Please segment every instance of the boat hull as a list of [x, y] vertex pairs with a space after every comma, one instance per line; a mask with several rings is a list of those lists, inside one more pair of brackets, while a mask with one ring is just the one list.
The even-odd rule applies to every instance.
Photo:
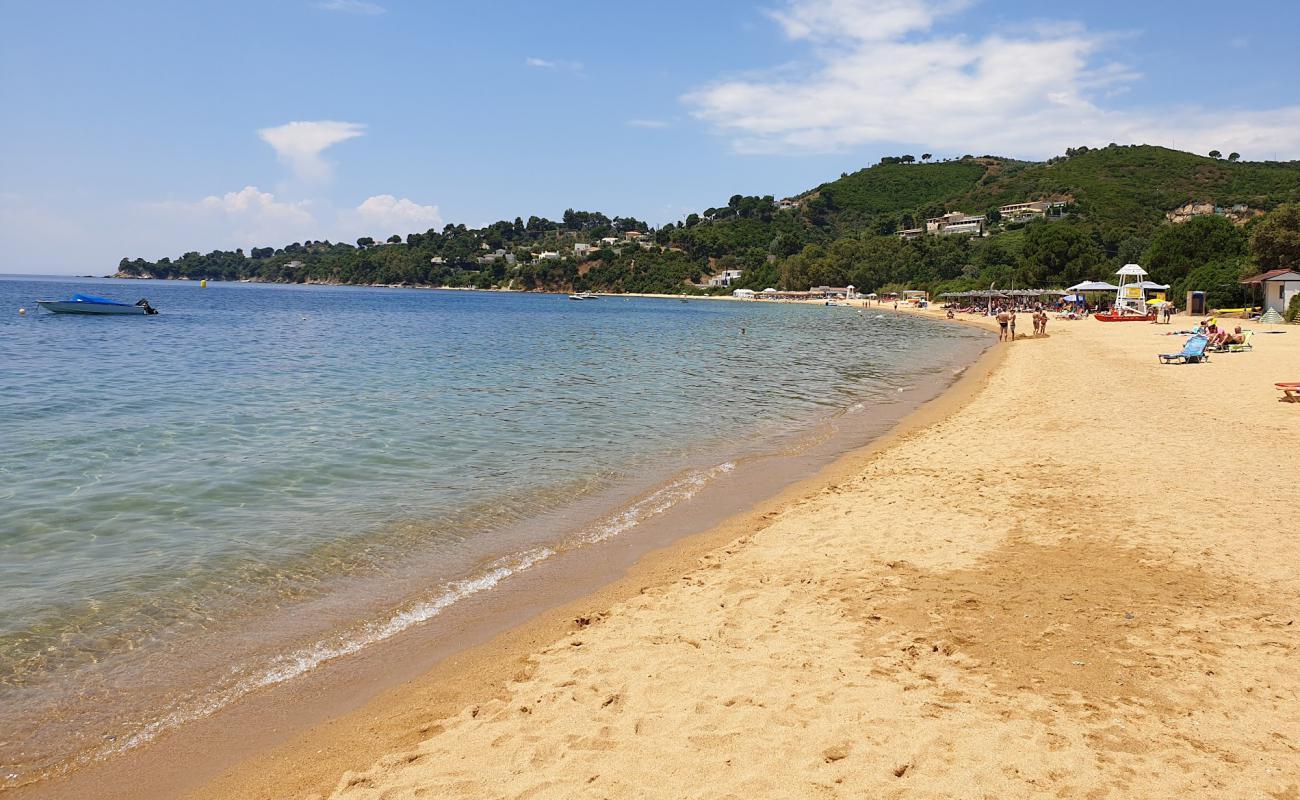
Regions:
[[1094, 318], [1099, 321], [1106, 322], [1135, 322], [1139, 321], [1146, 322], [1154, 322], [1157, 318], [1155, 314], [1142, 316], [1130, 315], [1123, 315], [1103, 314], [1094, 314]]
[[140, 306], [64, 301], [48, 301], [40, 300], [36, 303], [41, 307], [54, 313], [93, 315], [147, 315], [146, 309]]

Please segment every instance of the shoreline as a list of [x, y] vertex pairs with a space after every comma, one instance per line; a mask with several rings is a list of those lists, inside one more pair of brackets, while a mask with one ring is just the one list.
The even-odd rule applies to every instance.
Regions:
[[[1300, 594], [1300, 544], [1287, 529], [1296, 504], [1261, 475], [1300, 475], [1300, 419], [1271, 386], [1300, 360], [1300, 333], [1280, 326], [1258, 326], [1254, 352], [1216, 355], [1204, 365], [1164, 366], [1152, 356], [1182, 344], [1161, 326], [1054, 322], [1047, 337], [1018, 337], [967, 397], [847, 458], [766, 506], [717, 530], [695, 562], [611, 604], [593, 597], [561, 638], [539, 637], [512, 680], [448, 718], [445, 707], [402, 705], [417, 745], [392, 749], [365, 768], [344, 773], [333, 790], [264, 781], [265, 772], [246, 769], [204, 797], [324, 794], [347, 800], [396, 796], [684, 797], [706, 786], [720, 796], [1289, 796], [1298, 790], [1300, 739], [1293, 712], [1300, 685], [1294, 597]], [[1153, 448], [1139, 430], [1188, 430], [1189, 459], [1167, 450], [1183, 443], [1176, 433]], [[1201, 482], [1200, 453], [1225, 466]], [[299, 770], [324, 765], [303, 749]]]
[[[611, 587], [634, 579], [643, 572], [639, 562], [653, 559], [658, 565], [645, 574], [679, 571], [682, 561], [676, 553], [679, 545], [710, 534], [719, 520], [727, 520], [740, 508], [749, 508], [749, 500], [737, 507], [735, 491], [730, 496], [722, 495], [722, 509], [711, 508], [720, 498], [703, 499], [710, 508], [665, 515], [663, 523], [641, 523], [650, 530], [638, 536], [646, 541], [611, 542], [576, 561], [592, 567], [592, 574], [569, 575], [575, 584], [586, 583], [576, 600], [555, 591], [541, 592], [536, 604], [547, 610], [562, 602], [561, 611], [543, 610], [539, 618], [536, 610], [488, 611], [497, 615], [480, 631], [469, 617], [484, 605], [477, 601], [448, 612], [434, 624], [449, 630], [450, 643], [429, 646], [428, 640], [438, 634], [411, 632], [401, 635], [402, 641], [382, 646], [383, 653], [370, 654], [371, 662], [389, 656], [416, 660], [433, 658], [432, 672], [416, 671], [406, 665], [376, 677], [374, 667], [330, 666], [343, 675], [332, 679], [305, 679], [302, 686], [275, 688], [284, 696], [262, 702], [263, 698], [253, 698], [251, 711], [242, 708], [193, 721], [142, 747], [118, 755], [109, 760], [82, 766], [67, 774], [13, 789], [19, 797], [62, 796], [69, 793], [91, 796], [172, 796], [194, 788], [193, 773], [209, 775], [250, 757], [250, 752], [239, 753], [237, 758], [207, 752], [205, 745], [220, 748], [221, 742], [208, 735], [212, 729], [227, 726], [248, 731], [250, 738], [276, 751], [283, 746], [285, 727], [308, 733], [321, 726], [336, 728], [339, 719], [365, 712], [381, 700], [371, 699], [359, 709], [336, 684], [351, 682], [361, 693], [372, 693], [378, 684], [381, 698], [387, 693], [389, 684], [413, 681], [421, 685], [428, 684], [434, 674], [472, 689], [482, 683], [478, 677], [484, 661], [495, 663], [501, 659], [500, 650], [519, 651], [519, 644], [502, 644], [491, 657], [477, 657], [472, 651], [488, 640], [521, 640], [535, 644], [538, 636], [533, 630], [560, 631], [573, 616], [564, 608], [568, 605], [588, 603], [593, 597], [627, 597]], [[985, 363], [992, 346], [985, 343], [976, 361], [961, 369], [956, 381], [947, 372], [935, 374], [938, 394], [919, 406], [925, 408], [941, 402]], [[760, 504], [772, 502], [774, 493], [780, 497], [789, 491], [791, 481], [776, 477], [764, 479], [769, 484], [777, 480], [770, 490], [757, 489]], [[368, 732], [346, 748], [350, 760], [358, 752], [380, 753], [380, 749], [364, 749], [371, 738]], [[282, 724], [266, 733], [264, 723], [257, 720], [278, 707], [283, 711]], [[523, 585], [535, 588], [539, 582], [546, 583], [541, 568], [534, 568], [536, 575], [512, 577], [512, 583], [523, 580]], [[835, 453], [831, 465], [859, 452], [858, 445], [850, 445], [846, 455], [842, 445], [828, 444]], [[303, 713], [288, 704], [318, 702], [327, 706], [324, 713]], [[884, 412], [884, 439], [895, 434], [898, 413]], [[883, 440], [879, 424], [869, 433], [858, 433], [857, 439], [869, 438], [872, 443]], [[681, 520], [699, 518], [702, 514], [716, 519], [701, 528]], [[690, 525], [685, 534], [665, 529], [667, 525]], [[793, 477], [795, 487], [812, 479], [805, 474]], [[525, 594], [525, 590], [513, 585], [505, 590], [514, 595]], [[630, 550], [632, 558], [630, 571], [621, 561]], [[804, 460], [804, 446], [800, 444], [795, 461]], [[777, 467], [779, 476], [788, 473], [793, 466]], [[358, 768], [364, 764], [348, 760], [345, 768]], [[824, 461], [814, 470], [814, 476], [825, 470]], [[690, 543], [686, 552], [696, 553], [698, 545]], [[918, 412], [914, 409], [904, 415], [908, 420]], [[903, 402], [900, 411], [916, 404]], [[488, 600], [489, 607], [506, 603]], [[759, 512], [750, 510], [740, 516], [751, 516]], [[453, 665], [463, 662], [472, 665], [461, 668]], [[922, 389], [926, 397], [936, 390]], [[207, 733], [194, 733], [195, 729], [207, 729]], [[457, 676], [468, 676], [470, 680], [460, 680]], [[766, 470], [773, 464], [764, 460]], [[767, 456], [781, 458], [789, 460], [790, 456]], [[402, 744], [399, 739], [390, 746]]]
[[[1071, 324], [1053, 319], [1047, 336], [993, 346], [950, 387], [874, 441], [711, 529], [642, 556], [622, 578], [453, 656], [360, 707], [231, 766], [186, 797], [370, 797], [422, 787], [435, 796], [499, 796], [546, 786], [543, 797], [574, 796], [600, 778], [602, 796], [679, 795], [701, 779], [756, 795], [788, 790], [791, 780], [853, 795], [908, 788], [924, 797], [980, 790], [1006, 796], [1111, 789], [1131, 794], [1288, 792], [1283, 777], [1300, 773], [1300, 740], [1283, 722], [1300, 686], [1289, 598], [1299, 591], [1300, 544], [1282, 534], [1254, 470], [1300, 475], [1300, 418], [1259, 384], [1300, 359], [1300, 330], [1272, 325], [1290, 336], [1256, 336], [1256, 353], [1219, 356], [1204, 366], [1158, 367], [1150, 354], [1176, 349], [1164, 326]], [[1193, 511], [1184, 507], [1186, 479], [1154, 456], [1134, 459], [1114, 410], [1127, 396], [1155, 419], [1216, 418], [1213, 430], [1196, 429], [1197, 446], [1245, 466], [1200, 489]], [[1121, 508], [1106, 505], [1119, 475], [1134, 480], [1134, 499]], [[686, 774], [655, 772], [663, 757], [681, 760]], [[146, 796], [121, 783], [96, 796]], [[724, 733], [739, 714], [752, 736]], [[940, 319], [943, 311], [881, 308]], [[832, 717], [817, 709], [820, 697], [835, 698]], [[990, 330], [986, 317], [955, 320]], [[783, 697], [795, 704], [774, 718]], [[581, 743], [599, 732], [599, 748]], [[753, 769], [730, 768], [742, 756]], [[1118, 377], [1124, 393], [1105, 389]]]
[[675, 584], [712, 553], [727, 547], [790, 503], [820, 491], [854, 471], [897, 441], [941, 420], [973, 398], [1001, 361], [1002, 351], [991, 346], [945, 390], [904, 417], [882, 435], [753, 506], [700, 533], [691, 534], [642, 555], [624, 575], [579, 598], [547, 610], [463, 652], [449, 656], [412, 681], [391, 689], [353, 712], [303, 732], [287, 744], [244, 761], [184, 796], [187, 800], [214, 800], [238, 797], [327, 797], [345, 773], [360, 769], [438, 729], [438, 720], [451, 717], [473, 704], [508, 696], [510, 685], [529, 672], [533, 654], [588, 626], [611, 606]]

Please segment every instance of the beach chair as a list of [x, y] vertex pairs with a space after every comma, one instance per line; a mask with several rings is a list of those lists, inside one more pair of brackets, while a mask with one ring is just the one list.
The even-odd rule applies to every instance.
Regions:
[[1173, 354], [1159, 354], [1158, 358], [1162, 364], [1174, 364], [1200, 363], [1210, 360], [1206, 350], [1208, 339], [1202, 335], [1195, 335], [1188, 339], [1181, 352]]
[[1232, 353], [1247, 352], [1253, 349], [1252, 341], [1254, 330], [1248, 330], [1244, 332], [1244, 341], [1239, 344], [1230, 344], [1226, 351]]
[[1283, 397], [1279, 400], [1286, 402], [1300, 403], [1300, 382], [1280, 382], [1275, 384], [1276, 388], [1283, 392]]

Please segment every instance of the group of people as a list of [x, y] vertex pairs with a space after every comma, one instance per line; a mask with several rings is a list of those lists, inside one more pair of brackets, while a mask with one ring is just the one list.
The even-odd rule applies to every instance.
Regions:
[[[1000, 308], [996, 315], [996, 319], [999, 324], [999, 341], [1015, 341], [1017, 314], [1014, 306]], [[1048, 318], [1048, 313], [1042, 306], [1038, 306], [1032, 312], [1031, 318], [1033, 323], [1034, 335], [1045, 335]]]
[[1233, 345], [1245, 344], [1246, 339], [1241, 327], [1237, 325], [1231, 333], [1218, 325], [1216, 318], [1211, 318], [1201, 323], [1207, 339], [1207, 348], [1215, 350], [1227, 349], [1228, 346]]

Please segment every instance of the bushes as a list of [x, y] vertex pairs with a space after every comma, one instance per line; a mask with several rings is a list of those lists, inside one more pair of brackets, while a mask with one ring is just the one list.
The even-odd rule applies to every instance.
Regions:
[[1239, 282], [1244, 273], [1254, 271], [1247, 261], [1239, 258], [1219, 260], [1197, 267], [1189, 272], [1185, 277], [1175, 280], [1172, 286], [1172, 296], [1178, 298], [1185, 297], [1187, 291], [1197, 290], [1206, 292], [1206, 303], [1209, 308], [1235, 308], [1244, 306], [1247, 301], [1247, 292]]
[[1300, 322], [1300, 293], [1293, 296], [1289, 302], [1286, 310], [1284, 314], [1284, 319], [1290, 323], [1296, 323]]

